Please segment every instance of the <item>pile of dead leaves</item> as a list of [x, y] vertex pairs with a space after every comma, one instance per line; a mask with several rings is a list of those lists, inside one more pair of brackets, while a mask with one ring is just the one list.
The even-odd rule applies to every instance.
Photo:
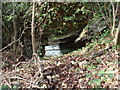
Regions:
[[38, 58], [35, 60], [32, 59], [28, 61], [23, 61], [16, 63], [10, 63], [11, 65], [11, 67], [7, 67], [3, 68], [1, 76], [2, 78], [2, 82], [0, 86], [4, 86], [6, 85], [12, 88], [15, 86], [19, 88], [53, 88], [51, 89], [58, 88], [118, 88], [118, 79], [119, 81], [118, 74], [118, 57], [117, 53], [110, 48], [108, 49], [110, 50], [106, 49], [95, 53], [90, 52], [89, 54], [80, 55], [79, 53], [77, 54], [67, 54], [62, 56], [56, 57], [51, 57], [42, 59]]

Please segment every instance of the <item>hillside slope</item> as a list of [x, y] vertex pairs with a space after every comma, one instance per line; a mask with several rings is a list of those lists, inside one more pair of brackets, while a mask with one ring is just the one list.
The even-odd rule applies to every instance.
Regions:
[[90, 43], [87, 46], [80, 50], [75, 51], [65, 55], [55, 57], [51, 57], [43, 58], [33, 57], [36, 59], [32, 60], [32, 59], [27, 61], [26, 58], [23, 62], [22, 60], [18, 62], [14, 63], [11, 62], [15, 60], [10, 60], [8, 63], [9, 65], [3, 68], [2, 75], [2, 82], [1, 84], [2, 88], [9, 86], [9, 87], [14, 88], [61, 88], [118, 88], [119, 84], [118, 85], [119, 77], [118, 79], [119, 74], [118, 65], [118, 51], [116, 50], [116, 46], [114, 46], [109, 38], [104, 38], [106, 39], [100, 39]]

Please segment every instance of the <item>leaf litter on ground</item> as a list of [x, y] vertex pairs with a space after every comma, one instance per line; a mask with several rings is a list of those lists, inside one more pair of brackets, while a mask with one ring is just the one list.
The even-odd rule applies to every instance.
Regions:
[[[118, 74], [119, 76], [118, 69], [118, 56], [116, 55], [116, 51], [109, 48], [106, 52], [106, 48], [109, 46], [101, 45], [102, 46], [97, 45], [92, 50], [87, 53], [83, 53], [83, 55], [79, 49], [79, 51], [75, 51], [72, 53], [71, 53], [57, 57], [48, 57], [44, 59], [39, 59], [35, 61], [33, 60], [29, 60], [21, 62], [16, 63], [12, 63], [12, 60], [10, 56], [10, 62], [9, 59], [8, 57], [7, 59], [8, 53], [7, 56], [3, 55], [4, 58], [8, 60], [7, 63], [11, 65], [9, 67], [9, 65], [4, 68], [3, 67], [2, 78], [2, 82], [0, 85], [0, 86], [4, 86], [7, 85], [10, 87], [16, 87], [14, 86], [21, 88], [118, 88], [119, 84], [118, 83]], [[99, 46], [100, 48], [97, 47]]]

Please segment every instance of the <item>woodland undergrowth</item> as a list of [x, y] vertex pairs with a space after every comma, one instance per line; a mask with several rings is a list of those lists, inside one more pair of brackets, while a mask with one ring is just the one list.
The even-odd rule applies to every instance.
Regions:
[[25, 88], [53, 88], [51, 89], [60, 88], [118, 88], [119, 86], [119, 80], [118, 75], [119, 77], [118, 62], [118, 58], [119, 51], [117, 50], [118, 46], [113, 45], [112, 41], [108, 38], [100, 38], [102, 39], [90, 41], [92, 42], [87, 44], [87, 46], [83, 48], [61, 56], [52, 57], [40, 58], [36, 57], [36, 61], [35, 59], [30, 59], [23, 57], [19, 57], [18, 61], [17, 63], [16, 59], [12, 53], [8, 52], [3, 52], [3, 61], [4, 61], [6, 65], [3, 64], [1, 79], [1, 89], [8, 88], [18, 89]]

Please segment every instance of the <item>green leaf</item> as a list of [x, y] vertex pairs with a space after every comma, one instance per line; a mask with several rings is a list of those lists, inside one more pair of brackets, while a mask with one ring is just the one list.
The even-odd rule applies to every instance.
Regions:
[[96, 61], [97, 63], [101, 63], [102, 59], [100, 58], [99, 57]]
[[17, 86], [13, 86], [12, 90], [18, 90], [18, 87]]
[[75, 13], [79, 13], [79, 11], [82, 11], [78, 8]]
[[113, 78], [114, 76], [114, 74], [113, 73], [109, 73], [108, 76], [109, 78]]
[[69, 17], [64, 17], [65, 22], [66, 21], [73, 20], [75, 18], [72, 16], [67, 16]]
[[47, 11], [50, 12], [54, 10], [54, 8], [52, 8]]
[[111, 73], [115, 73], [115, 71], [107, 71], [104, 73], [108, 74]]
[[107, 81], [106, 77], [102, 76], [104, 77], [101, 77], [101, 81], [102, 80], [106, 82]]
[[92, 90], [107, 90], [104, 88], [95, 88]]
[[97, 84], [99, 87], [102, 80], [100, 79], [93, 79], [95, 80], [91, 80], [89, 84], [93, 84], [91, 85]]
[[84, 67], [85, 68], [89, 65], [86, 64], [82, 66]]
[[10, 87], [7, 85], [3, 85], [5, 86], [1, 86], [0, 89], [1, 90], [10, 90]]
[[97, 74], [100, 76], [103, 76], [105, 73], [105, 71], [101, 71]]
[[93, 71], [92, 73], [93, 75], [97, 74], [97, 71]]
[[100, 84], [102, 80], [100, 79], [95, 79], [95, 83], [98, 85], [100, 85]]
[[86, 77], [91, 78], [92, 76], [92, 75], [88, 73], [87, 72]]
[[76, 68], [76, 70], [80, 71], [81, 69], [80, 68]]

